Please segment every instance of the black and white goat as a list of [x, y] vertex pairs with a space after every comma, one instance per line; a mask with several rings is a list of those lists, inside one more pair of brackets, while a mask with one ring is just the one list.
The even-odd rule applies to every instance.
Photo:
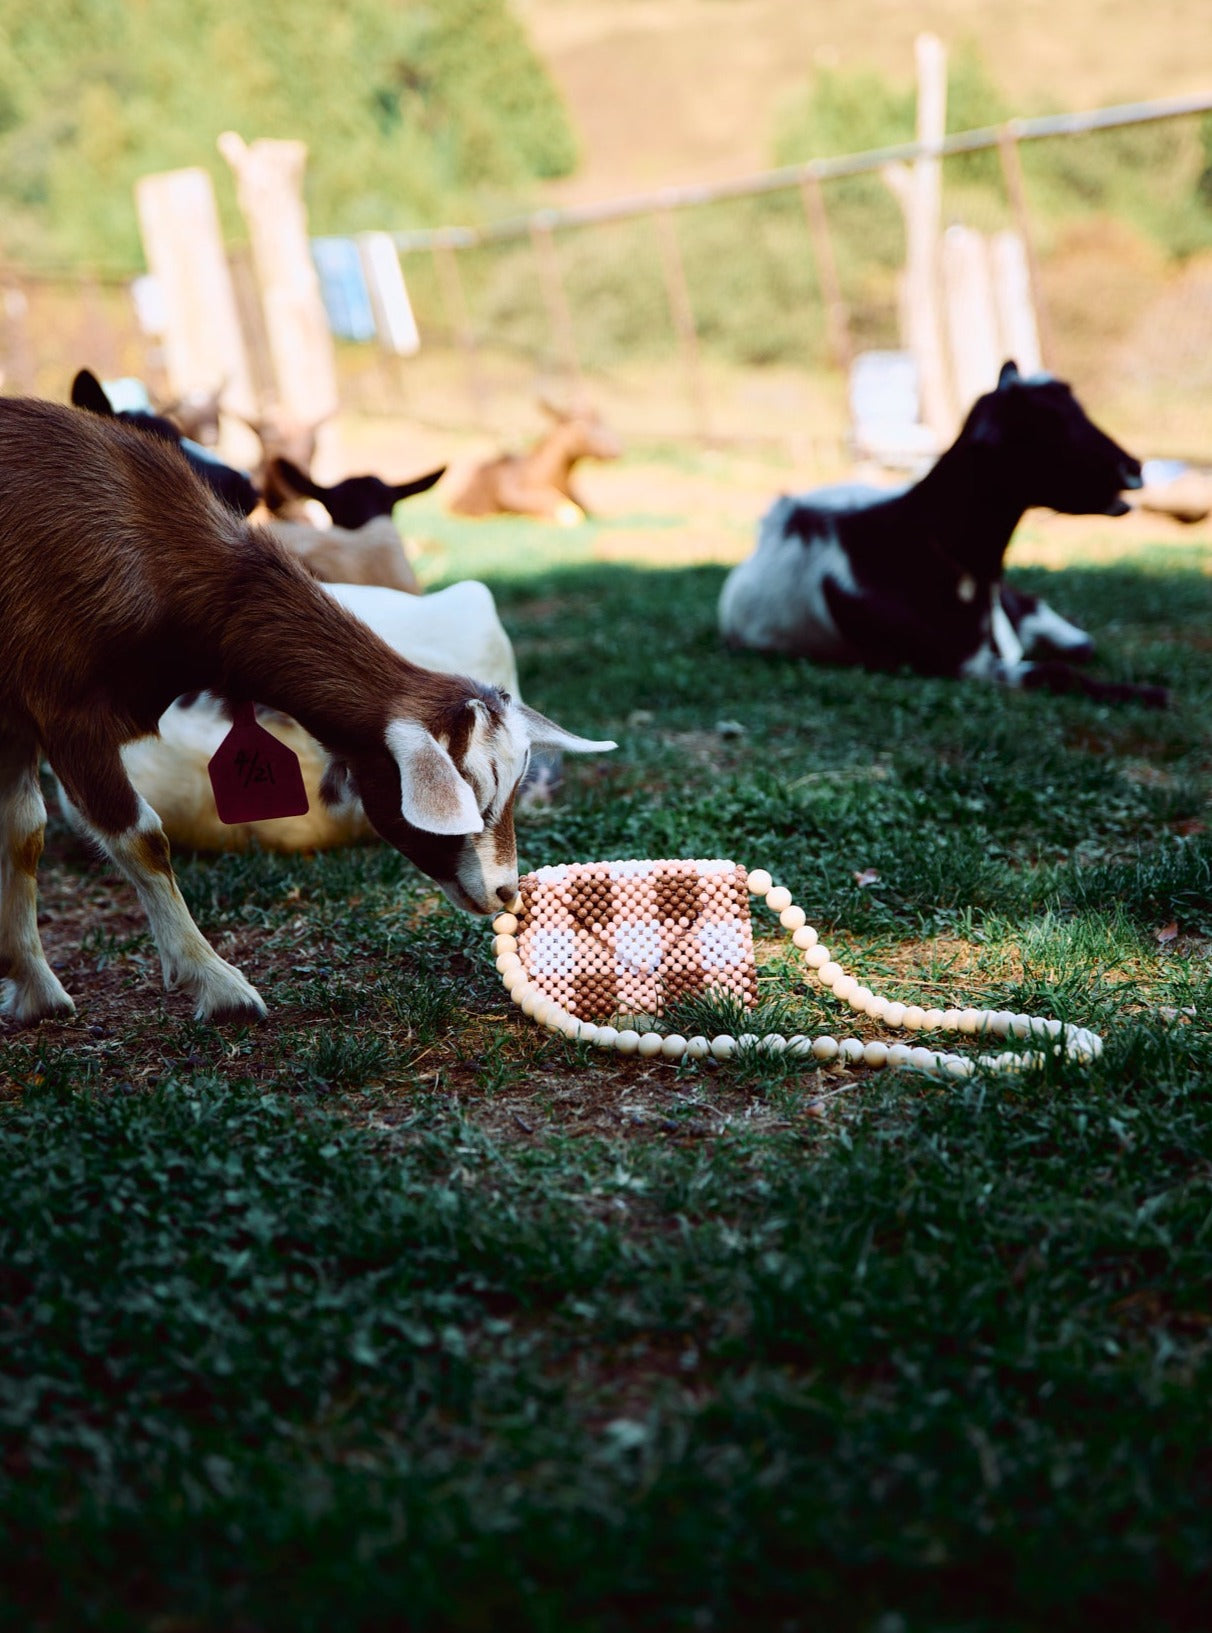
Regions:
[[138, 409], [115, 410], [102, 384], [89, 369], [80, 369], [74, 379], [71, 392], [71, 404], [104, 418], [114, 418], [131, 425], [171, 446], [178, 448], [193, 471], [239, 516], [248, 516], [260, 501], [260, 495], [247, 473], [226, 464], [200, 444], [184, 436], [179, 427], [163, 415]]
[[456, 905], [486, 915], [513, 897], [518, 884], [513, 802], [534, 745], [589, 752], [615, 746], [575, 737], [494, 687], [415, 666], [394, 651], [311, 577], [267, 532], [241, 521], [186, 465], [176, 448], [123, 421], [31, 399], [0, 399], [0, 842], [0, 1008], [22, 1023], [70, 1013], [74, 1005], [46, 961], [36, 926], [36, 876], [46, 816], [38, 772], [45, 755], [85, 829], [139, 894], [160, 954], [166, 982], [192, 994], [199, 1019], [265, 1014], [261, 996], [201, 936], [176, 885], [162, 823], [132, 785], [122, 759], [122, 747], [153, 732], [173, 699], [204, 690], [233, 703], [258, 702], [296, 719], [331, 756], [322, 792], [333, 804], [356, 795], [375, 831], [438, 883]]
[[955, 442], [917, 484], [894, 492], [846, 483], [776, 500], [761, 520], [756, 551], [731, 571], [722, 589], [717, 616], [728, 645], [879, 669], [905, 665], [924, 675], [966, 677], [1164, 706], [1165, 689], [1096, 681], [1073, 668], [1094, 653], [1090, 636], [1038, 599], [1003, 583], [1003, 559], [1015, 528], [1026, 509], [1041, 505], [1063, 513], [1120, 516], [1129, 510], [1121, 492], [1141, 487], [1141, 465], [1090, 421], [1065, 383], [1047, 376], [1022, 377], [1010, 361], [1002, 367], [997, 389], [977, 400]]
[[439, 467], [413, 480], [397, 484], [389, 483], [372, 474], [352, 476], [330, 486], [322, 485], [288, 459], [276, 457], [267, 462], [264, 484], [265, 501], [271, 511], [289, 514], [290, 504], [302, 500], [312, 500], [323, 506], [336, 527], [352, 531], [361, 529], [376, 519], [391, 516], [396, 505], [433, 487], [445, 473], [446, 466]]

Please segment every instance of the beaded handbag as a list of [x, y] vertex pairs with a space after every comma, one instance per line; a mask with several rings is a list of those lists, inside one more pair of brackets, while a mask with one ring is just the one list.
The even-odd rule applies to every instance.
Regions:
[[[1088, 1030], [1054, 1020], [989, 1010], [921, 1008], [877, 996], [840, 966], [783, 887], [775, 886], [769, 873], [718, 859], [660, 859], [547, 866], [524, 877], [510, 910], [494, 918], [496, 963], [510, 995], [526, 1014], [569, 1037], [628, 1054], [683, 1059], [726, 1059], [743, 1049], [883, 1065], [910, 1065], [937, 1075], [968, 1077], [979, 1067], [1005, 1071], [1039, 1063], [1051, 1052], [1086, 1062], [1102, 1053], [1102, 1040]], [[758, 1002], [758, 978], [749, 908], [749, 896], [760, 896], [775, 913], [817, 981], [854, 1010], [899, 1029], [1032, 1038], [1041, 1048], [969, 1058], [937, 1049], [848, 1038], [765, 1035], [690, 1037], [611, 1024], [617, 1017], [661, 1016], [668, 1005], [695, 994], [731, 996], [750, 1009]]]

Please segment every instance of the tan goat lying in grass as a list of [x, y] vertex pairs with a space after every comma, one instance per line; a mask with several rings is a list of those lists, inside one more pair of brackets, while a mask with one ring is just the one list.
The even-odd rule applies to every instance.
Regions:
[[586, 518], [586, 507], [571, 484], [571, 473], [578, 460], [589, 457], [606, 460], [618, 457], [622, 449], [618, 438], [592, 409], [564, 412], [545, 402], [540, 404], [554, 422], [551, 429], [525, 453], [505, 453], [476, 466], [447, 502], [451, 513], [475, 517], [514, 512], [554, 520], [563, 525], [574, 525]]

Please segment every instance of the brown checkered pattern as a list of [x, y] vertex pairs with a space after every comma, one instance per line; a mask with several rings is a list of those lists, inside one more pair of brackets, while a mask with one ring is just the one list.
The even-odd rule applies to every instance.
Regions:
[[606, 861], [543, 868], [519, 881], [518, 952], [531, 982], [542, 994], [582, 1020], [634, 1014], [662, 1015], [667, 1004], [690, 993], [712, 990], [734, 994], [748, 1007], [757, 1001], [757, 980], [745, 869], [729, 860]]

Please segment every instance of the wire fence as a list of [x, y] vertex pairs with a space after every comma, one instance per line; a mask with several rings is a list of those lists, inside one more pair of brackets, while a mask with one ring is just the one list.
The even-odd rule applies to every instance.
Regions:
[[[1156, 454], [1212, 460], [1212, 95], [1027, 120], [949, 135], [930, 149], [913, 143], [777, 169], [727, 184], [667, 189], [601, 204], [542, 211], [484, 226], [393, 233], [422, 342], [416, 357], [398, 359], [372, 343], [339, 348], [343, 395], [347, 409], [410, 415], [453, 429], [525, 435], [535, 395], [591, 399], [631, 439], [782, 442], [798, 449], [845, 433], [847, 370], [860, 352], [901, 345], [905, 221], [885, 177], [889, 167], [937, 157], [943, 168], [943, 217], [990, 235], [1010, 229], [1023, 241], [1044, 363], [1076, 383], [1084, 399], [1123, 438]], [[139, 332], [124, 285], [94, 279], [36, 280], [9, 268], [0, 273], [0, 356], [5, 388], [61, 396], [77, 366], [156, 379], [155, 345]], [[232, 259], [246, 327], [257, 328], [246, 257]]]

